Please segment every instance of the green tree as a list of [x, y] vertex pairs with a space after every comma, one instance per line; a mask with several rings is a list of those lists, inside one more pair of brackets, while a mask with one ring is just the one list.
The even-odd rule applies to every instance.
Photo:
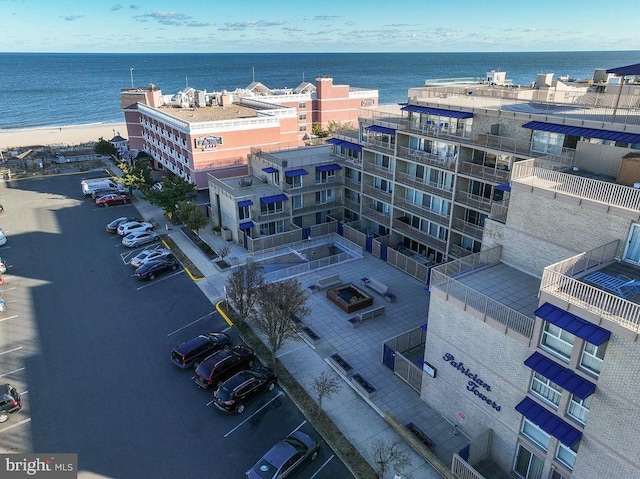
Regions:
[[201, 229], [207, 225], [208, 219], [202, 208], [199, 207], [190, 202], [185, 201], [181, 201], [178, 205], [176, 212], [176, 214], [179, 220], [184, 223], [187, 228], [198, 233]]
[[307, 295], [300, 282], [294, 279], [264, 284], [259, 290], [256, 303], [258, 308], [254, 313], [256, 327], [265, 334], [273, 355], [271, 361], [275, 361], [275, 356], [282, 346], [285, 340], [297, 337], [296, 327], [293, 321], [294, 316], [301, 319], [309, 314], [310, 310], [307, 304]]
[[191, 198], [196, 195], [195, 185], [177, 176], [171, 178], [163, 177], [161, 184], [163, 188], [159, 189], [151, 188], [146, 191], [145, 194], [149, 202], [161, 208], [169, 214], [174, 215], [178, 204]]
[[113, 156], [117, 156], [117, 150], [115, 146], [111, 143], [102, 137], [100, 137], [98, 141], [94, 146], [94, 152], [98, 155], [110, 157]]
[[261, 265], [252, 261], [233, 269], [229, 275], [225, 287], [226, 298], [239, 317], [240, 321], [244, 321], [249, 316], [253, 310], [257, 300], [258, 294], [265, 282], [264, 271]]
[[151, 171], [147, 162], [139, 161], [135, 161], [132, 165], [122, 162], [118, 165], [121, 171], [123, 172], [122, 183], [129, 188], [130, 191], [134, 189], [139, 189], [143, 191], [147, 190], [153, 184], [153, 180], [151, 176]]
[[329, 136], [330, 132], [326, 130], [323, 129], [320, 124], [316, 122], [312, 124], [312, 134], [319, 138], [325, 138]]

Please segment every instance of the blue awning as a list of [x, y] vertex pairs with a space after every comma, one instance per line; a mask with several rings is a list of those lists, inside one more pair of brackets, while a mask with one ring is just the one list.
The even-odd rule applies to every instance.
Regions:
[[256, 225], [254, 223], [253, 221], [247, 221], [239, 223], [239, 228], [242, 229], [249, 229]]
[[636, 64], [613, 68], [606, 70], [606, 73], [612, 73], [618, 76], [635, 75], [640, 75], [640, 63]]
[[555, 124], [542, 122], [532, 121], [523, 125], [523, 128], [564, 134], [589, 138], [594, 138], [621, 142], [626, 143], [640, 143], [640, 134], [627, 133], [608, 130], [604, 130]]
[[559, 417], [545, 409], [530, 398], [527, 397], [515, 407], [516, 411], [520, 413], [547, 433], [554, 437], [568, 447], [572, 447], [580, 441], [582, 437], [582, 433], [577, 429], [564, 421]]
[[597, 385], [581, 377], [570, 369], [560, 365], [548, 358], [538, 352], [534, 352], [531, 356], [524, 361], [525, 365], [561, 387], [569, 391], [580, 399], [584, 399], [594, 393]]
[[238, 206], [240, 207], [244, 207], [253, 205], [253, 204], [252, 200], [248, 199], [250, 200], [243, 200], [238, 202]]
[[289, 199], [288, 198], [286, 194], [280, 194], [278, 195], [277, 195], [265, 197], [260, 198], [260, 202], [263, 204], [268, 204], [285, 201]]
[[364, 128], [369, 131], [385, 134], [392, 135], [396, 134], [396, 130], [392, 128], [389, 128], [377, 125], [371, 125]]
[[296, 177], [306, 175], [308, 174], [308, 171], [304, 169], [298, 169], [294, 170], [290, 170], [285, 172], [285, 176], [288, 177]]
[[318, 166], [317, 165], [316, 170], [321, 172], [332, 171], [338, 170], [343, 168], [338, 164], [334, 163], [335, 164], [324, 165]]
[[427, 114], [444, 117], [455, 118], [461, 119], [472, 118], [473, 114], [468, 112], [464, 112], [452, 110], [429, 107], [414, 105], [408, 105], [401, 108], [401, 110], [411, 112]]
[[327, 143], [337, 145], [342, 143], [344, 141], [336, 138], [330, 138], [325, 142]]
[[362, 146], [355, 143], [350, 142], [346, 141], [342, 141], [339, 146], [343, 148], [349, 149], [357, 152], [361, 152], [362, 150]]
[[273, 167], [265, 167], [267, 168], [263, 168], [262, 171], [268, 173], [273, 173], [278, 172], [278, 169]]
[[497, 190], [506, 191], [504, 192], [509, 192], [511, 191], [511, 187], [509, 182], [507, 182], [498, 185], [494, 187]]
[[545, 303], [535, 311], [535, 315], [583, 339], [588, 342], [597, 346], [601, 345], [609, 340], [611, 332], [607, 330], [574, 315], [564, 310], [549, 303]]

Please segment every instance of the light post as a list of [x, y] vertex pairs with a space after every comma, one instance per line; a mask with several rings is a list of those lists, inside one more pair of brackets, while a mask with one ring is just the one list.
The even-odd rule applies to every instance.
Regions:
[[130, 67], [130, 72], [131, 84], [131, 88], [134, 88], [133, 75], [133, 69], [134, 71], [133, 67]]

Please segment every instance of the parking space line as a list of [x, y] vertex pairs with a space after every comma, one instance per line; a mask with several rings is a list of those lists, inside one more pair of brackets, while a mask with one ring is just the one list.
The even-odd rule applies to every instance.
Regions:
[[307, 421], [306, 420], [304, 421], [297, 427], [292, 431], [288, 434], [290, 435], [295, 432], [299, 430], [304, 424], [306, 424]]
[[29, 422], [31, 421], [31, 418], [30, 417], [21, 421], [6, 427], [6, 428], [0, 430], [0, 434], [8, 431], [19, 426]]
[[223, 437], [227, 437], [238, 429], [248, 421], [254, 416], [258, 414], [260, 411], [268, 406], [280, 396], [283, 394], [280, 390], [276, 396], [275, 396], [269, 401], [264, 405], [249, 416], [235, 427], [226, 433]]
[[311, 477], [310, 479], [314, 479], [321, 471], [321, 470], [336, 456], [332, 454], [320, 467]]
[[187, 328], [200, 321], [214, 314], [214, 311], [211, 312], [203, 316], [172, 332], [166, 335], [168, 337], [182, 330]]
[[147, 284], [139, 287], [135, 290], [140, 291], [140, 290], [158, 283], [171, 278], [180, 274], [184, 273], [184, 269], [168, 276], [166, 276], [158, 280], [153, 280]]
[[23, 367], [18, 369], [17, 369], [4, 374], [0, 375], [0, 377], [4, 377], [12, 374], [26, 369], [27, 368]]
[[14, 315], [12, 316], [8, 316], [10, 317], [0, 319], [0, 322], [6, 321], [12, 319], [19, 317], [18, 316], [18, 315]]
[[0, 352], [0, 355], [2, 355], [17, 351], [23, 348], [24, 347], [18, 347], [13, 349], [12, 349], [2, 352]]

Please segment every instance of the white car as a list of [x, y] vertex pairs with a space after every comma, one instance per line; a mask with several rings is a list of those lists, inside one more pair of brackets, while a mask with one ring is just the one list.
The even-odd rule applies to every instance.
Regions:
[[154, 249], [147, 249], [143, 251], [130, 260], [130, 265], [137, 268], [149, 261], [158, 259], [162, 259], [171, 253], [169, 249], [163, 248], [158, 248]]
[[127, 247], [134, 248], [152, 242], [156, 241], [160, 241], [160, 237], [157, 233], [150, 231], [138, 231], [127, 234], [122, 240], [122, 244]]
[[122, 236], [126, 236], [130, 233], [142, 231], [150, 231], [153, 229], [153, 225], [148, 222], [144, 222], [132, 221], [130, 222], [123, 223], [118, 226], [117, 233]]
[[0, 228], [0, 246], [5, 245], [7, 242], [7, 238], [1, 230]]

